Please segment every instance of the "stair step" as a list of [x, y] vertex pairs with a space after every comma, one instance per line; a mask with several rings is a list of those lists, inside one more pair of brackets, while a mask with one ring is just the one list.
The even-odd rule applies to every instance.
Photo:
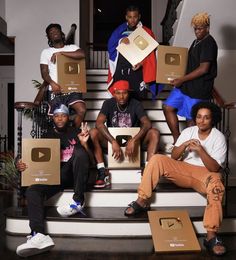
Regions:
[[[110, 186], [103, 189], [94, 189], [92, 188], [86, 192], [86, 205], [89, 207], [125, 207], [132, 201], [137, 199], [137, 193], [138, 183], [115, 183]], [[153, 207], [170, 206], [206, 206], [206, 198], [195, 191], [191, 189], [183, 189], [176, 186], [171, 183], [160, 183], [153, 194], [151, 201]], [[73, 191], [68, 189], [61, 192], [57, 194], [46, 202], [46, 206], [58, 206], [63, 205], [71, 201], [73, 195]]]
[[[151, 233], [147, 215], [147, 213], [142, 213], [134, 217], [125, 217], [123, 214], [125, 208], [110, 207], [108, 208], [84, 208], [83, 213], [79, 213], [69, 218], [64, 218], [58, 215], [55, 207], [46, 207], [46, 224], [47, 232], [52, 235], [100, 237], [150, 237]], [[10, 208], [5, 212], [6, 218], [6, 232], [12, 234], [29, 234], [30, 232], [27, 210], [25, 208], [21, 209], [15, 208]], [[202, 218], [204, 211], [204, 207], [197, 207], [189, 206], [187, 207], [152, 207], [152, 210], [187, 210], [194, 227], [197, 234], [203, 234], [206, 232], [202, 223]], [[231, 233], [236, 232], [236, 218], [224, 218], [223, 221], [222, 226], [219, 232], [222, 233]]]

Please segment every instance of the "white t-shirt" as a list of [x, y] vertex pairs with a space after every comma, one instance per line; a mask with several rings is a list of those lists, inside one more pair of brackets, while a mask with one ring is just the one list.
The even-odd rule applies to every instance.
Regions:
[[[57, 67], [55, 62], [55, 64], [51, 62], [51, 58], [54, 53], [59, 52], [72, 52], [77, 50], [80, 49], [77, 45], [71, 44], [73, 45], [66, 45], [62, 48], [57, 48], [51, 47], [43, 50], [41, 54], [40, 60], [40, 64], [43, 64], [48, 65], [49, 73], [50, 76], [53, 81], [57, 82]], [[51, 86], [49, 86], [49, 90], [51, 90]]]
[[[218, 130], [216, 128], [212, 128], [212, 129], [208, 137], [204, 140], [200, 140], [198, 134], [198, 128], [197, 126], [193, 126], [187, 128], [182, 131], [175, 145], [175, 146], [179, 146], [186, 141], [190, 140], [191, 139], [195, 139], [199, 140], [201, 144], [208, 154], [214, 159], [215, 159], [220, 166], [223, 166], [226, 156], [226, 150], [227, 150], [225, 138], [223, 134]], [[204, 165], [201, 159], [196, 152], [192, 151], [186, 151], [183, 158], [183, 161], [187, 162], [187, 163], [199, 166], [204, 166]]]

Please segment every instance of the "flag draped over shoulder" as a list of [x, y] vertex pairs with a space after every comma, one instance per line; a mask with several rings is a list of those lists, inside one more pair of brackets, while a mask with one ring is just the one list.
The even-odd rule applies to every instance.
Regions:
[[[108, 75], [108, 79], [107, 81], [108, 85], [108, 89], [112, 84], [113, 80], [113, 76], [115, 72], [117, 64], [118, 56], [118, 52], [116, 49], [120, 42], [122, 38], [126, 37], [128, 37], [122, 33], [127, 30], [127, 23], [123, 23], [118, 27], [115, 30], [112, 34], [108, 42], [109, 65]], [[155, 82], [156, 80], [156, 56], [154, 51], [152, 51], [142, 62], [142, 66], [143, 66], [142, 70], [143, 74], [143, 79], [145, 83]], [[142, 26], [143, 29], [150, 35], [154, 38], [156, 38], [155, 37], [152, 31], [148, 28], [144, 26], [140, 23], [141, 24], [137, 26]]]

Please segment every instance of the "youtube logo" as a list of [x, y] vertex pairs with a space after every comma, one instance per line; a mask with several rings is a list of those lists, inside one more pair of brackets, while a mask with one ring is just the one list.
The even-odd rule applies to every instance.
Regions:
[[65, 72], [65, 74], [77, 74], [79, 72], [78, 65], [75, 61], [75, 63], [69, 62], [67, 63], [65, 63], [65, 68], [64, 66]]
[[46, 147], [41, 147], [37, 148], [32, 148], [31, 153], [31, 160], [34, 162], [46, 162], [50, 161], [51, 157], [51, 149]]
[[116, 137], [116, 141], [117, 141], [120, 147], [124, 147], [126, 146], [128, 141], [133, 138], [132, 137], [131, 135], [117, 135]]
[[165, 63], [168, 65], [180, 65], [180, 55], [178, 54], [170, 53], [166, 53], [165, 58]]

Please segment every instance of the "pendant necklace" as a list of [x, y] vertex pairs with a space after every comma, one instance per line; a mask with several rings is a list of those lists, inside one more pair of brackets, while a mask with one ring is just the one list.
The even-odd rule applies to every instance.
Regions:
[[117, 107], [119, 111], [119, 112], [123, 113], [126, 112], [126, 111], [128, 107], [128, 105], [122, 110], [119, 105], [120, 104], [116, 103]]
[[204, 38], [200, 40], [196, 39], [194, 42], [193, 47], [194, 48], [203, 40], [207, 38], [209, 35], [208, 33]]

